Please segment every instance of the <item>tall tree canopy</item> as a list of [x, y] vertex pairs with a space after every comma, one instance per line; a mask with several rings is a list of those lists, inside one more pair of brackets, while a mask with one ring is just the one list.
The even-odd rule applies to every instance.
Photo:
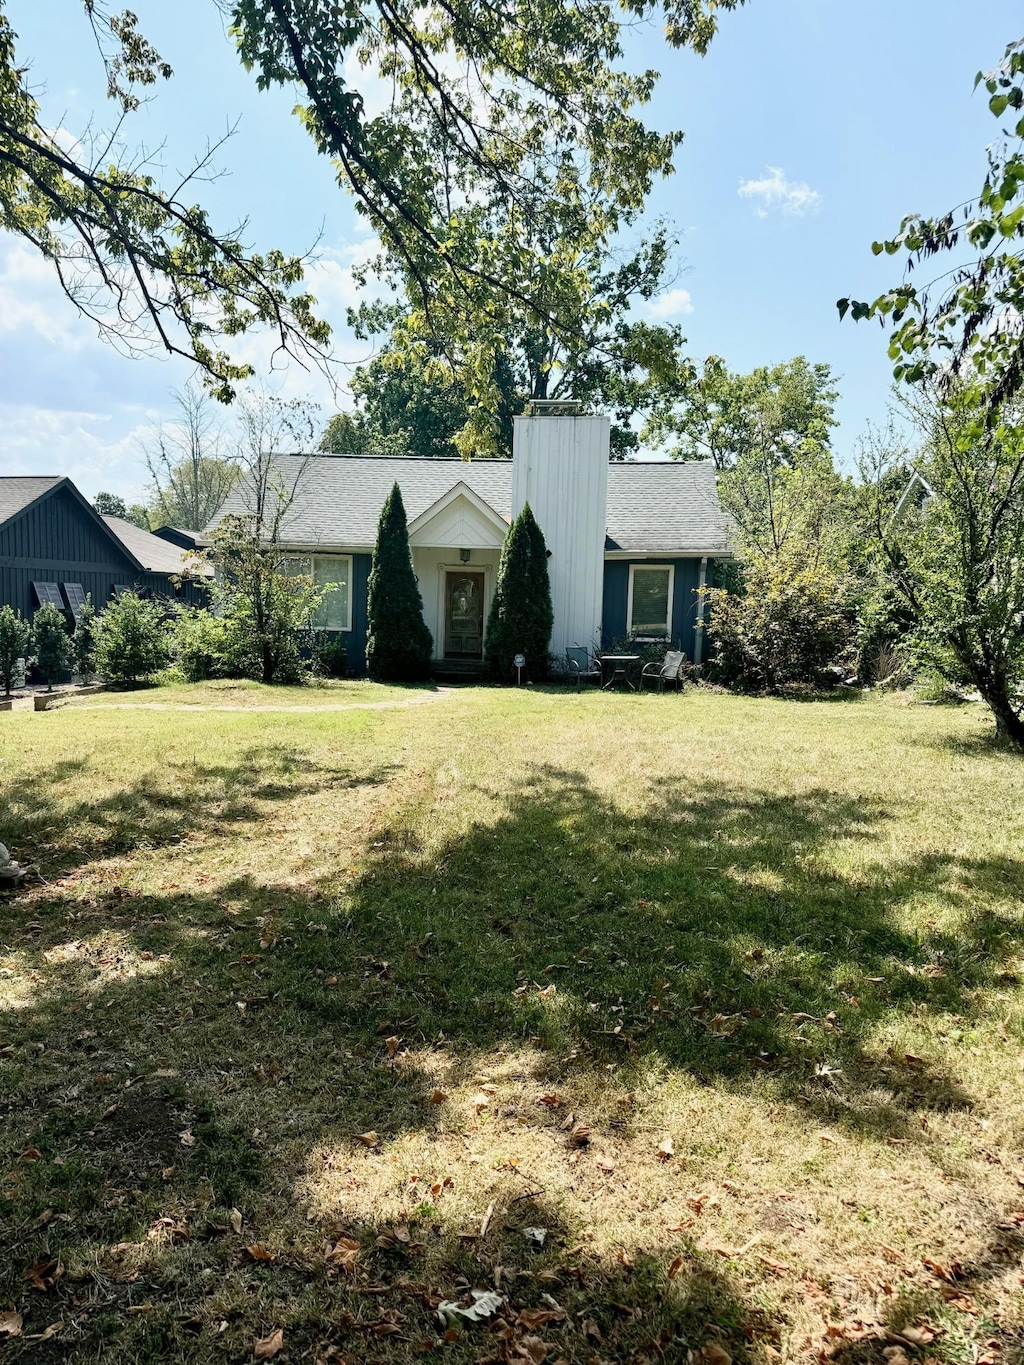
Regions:
[[719, 470], [729, 469], [746, 456], [758, 453], [781, 465], [790, 461], [798, 452], [828, 447], [831, 429], [835, 426], [834, 407], [838, 394], [830, 367], [826, 364], [811, 364], [802, 356], [774, 366], [758, 368], [746, 375], [730, 372], [721, 358], [711, 355], [680, 406], [666, 415], [657, 414], [647, 425], [646, 436], [667, 447], [672, 458], [690, 460], [713, 460]]
[[[262, 89], [279, 84], [298, 91], [300, 118], [390, 255], [409, 273], [410, 335], [418, 336], [433, 302], [451, 298], [487, 322], [459, 361], [475, 395], [492, 408], [493, 337], [501, 334], [510, 306], [530, 307], [561, 335], [574, 327], [571, 303], [580, 279], [576, 259], [546, 258], [531, 238], [526, 211], [506, 215], [500, 233], [488, 229], [485, 216], [494, 202], [528, 208], [530, 188], [542, 175], [554, 189], [601, 186], [604, 203], [591, 232], [606, 236], [640, 207], [655, 178], [668, 171], [680, 135], [650, 132], [633, 112], [649, 100], [656, 73], [622, 70], [621, 23], [662, 13], [669, 44], [706, 51], [720, 11], [736, 8], [743, 0], [627, 0], [621, 10], [564, 0], [439, 0], [424, 6], [416, 0], [214, 0], [226, 14], [240, 58]], [[52, 262], [70, 299], [106, 333], [133, 347], [159, 346], [197, 361], [220, 398], [227, 398], [252, 367], [230, 356], [231, 339], [261, 323], [275, 327], [283, 347], [301, 351], [325, 345], [329, 330], [313, 314], [313, 299], [298, 289], [303, 263], [279, 252], [252, 253], [239, 233], [215, 230], [202, 207], [187, 200], [196, 175], [165, 191], [124, 143], [125, 122], [171, 69], [140, 31], [132, 12], [110, 13], [103, 0], [82, 0], [84, 19], [95, 36], [116, 115], [113, 135], [69, 147], [44, 124], [0, 0], [0, 225], [26, 238]], [[368, 111], [360, 85], [367, 75], [392, 80], [392, 102], [378, 114]]]

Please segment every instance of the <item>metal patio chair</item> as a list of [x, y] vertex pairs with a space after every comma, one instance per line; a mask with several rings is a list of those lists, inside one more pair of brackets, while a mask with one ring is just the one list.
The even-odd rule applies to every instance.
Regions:
[[597, 662], [592, 658], [588, 649], [584, 647], [575, 646], [566, 648], [567, 676], [576, 683], [578, 689], [584, 681], [592, 681], [600, 685], [602, 676], [601, 669]]
[[682, 670], [687, 658], [682, 651], [667, 651], [662, 661], [654, 661], [644, 666], [641, 672], [640, 685], [643, 691], [644, 681], [657, 682], [658, 692], [663, 691], [667, 685], [675, 685], [681, 692], [683, 684]]

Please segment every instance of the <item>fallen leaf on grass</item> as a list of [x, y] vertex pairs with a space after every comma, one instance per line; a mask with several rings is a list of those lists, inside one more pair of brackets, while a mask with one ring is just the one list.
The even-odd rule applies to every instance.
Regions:
[[667, 1275], [669, 1280], [674, 1280], [678, 1275], [684, 1264], [684, 1259], [681, 1255], [674, 1258], [668, 1269]]
[[33, 1287], [42, 1292], [46, 1292], [56, 1284], [64, 1274], [64, 1267], [58, 1259], [36, 1262], [27, 1272], [27, 1278]]
[[663, 1161], [667, 1161], [674, 1156], [674, 1144], [673, 1139], [669, 1136], [664, 1139], [657, 1149], [659, 1159]]
[[576, 1125], [569, 1134], [569, 1146], [573, 1148], [580, 1148], [588, 1145], [590, 1138], [590, 1128], [584, 1125]]
[[254, 1357], [258, 1359], [269, 1359], [273, 1357], [283, 1348], [284, 1342], [283, 1330], [278, 1328], [262, 1339], [254, 1339], [253, 1350]]
[[902, 1347], [896, 1346], [891, 1346], [883, 1349], [883, 1355], [890, 1365], [911, 1365]]
[[190, 1130], [185, 1130], [179, 1134], [179, 1139], [181, 1147], [189, 1148], [194, 1147], [196, 1143], [196, 1139]]
[[524, 1362], [532, 1362], [532, 1365], [542, 1365], [549, 1353], [556, 1348], [552, 1345], [544, 1342], [541, 1338], [532, 1335], [523, 1338], [515, 1344], [517, 1348], [517, 1356], [512, 1358]]
[[543, 1247], [547, 1234], [547, 1229], [542, 1227], [527, 1227], [523, 1229], [523, 1236], [537, 1249]]
[[398, 1035], [390, 1036], [385, 1039], [385, 1044], [387, 1051], [388, 1057], [394, 1057], [402, 1040]]
[[369, 1130], [366, 1132], [356, 1135], [356, 1141], [368, 1148], [372, 1148], [379, 1145], [379, 1137], [375, 1130]]
[[564, 1321], [567, 1315], [564, 1309], [525, 1309], [520, 1311], [517, 1320], [517, 1325], [529, 1331], [535, 1331], [552, 1321]]
[[245, 1254], [253, 1261], [266, 1263], [273, 1262], [276, 1258], [275, 1254], [264, 1245], [259, 1243], [250, 1245], [245, 1248]]
[[243, 1215], [236, 1207], [232, 1207], [229, 1218], [232, 1230], [237, 1234], [241, 1233], [243, 1221]]
[[472, 1098], [470, 1102], [471, 1106], [475, 1109], [478, 1114], [490, 1106], [491, 1101], [489, 1096], [481, 1091], [476, 1093]]
[[600, 1156], [595, 1159], [595, 1164], [599, 1169], [608, 1174], [614, 1173], [615, 1168], [615, 1161], [610, 1157]]
[[348, 1271], [353, 1270], [360, 1251], [359, 1243], [352, 1238], [342, 1237], [336, 1243], [327, 1253], [325, 1258], [328, 1263], [335, 1264]]
[[30, 1147], [21, 1153], [20, 1161], [36, 1161], [42, 1159], [42, 1153], [38, 1148]]
[[12, 1338], [21, 1335], [23, 1323], [23, 1316], [15, 1311], [0, 1312], [0, 1335]]
[[716, 1343], [709, 1343], [696, 1354], [703, 1365], [732, 1365], [732, 1357], [723, 1347]]
[[564, 1102], [563, 1098], [557, 1093], [548, 1093], [538, 1098], [537, 1103], [545, 1106], [551, 1109], [561, 1107]]
[[936, 1331], [926, 1324], [922, 1325], [911, 1325], [903, 1328], [899, 1335], [914, 1346], [925, 1346], [935, 1340]]
[[439, 1088], [435, 1088], [430, 1097], [430, 1104], [439, 1105], [445, 1103], [449, 1097], [444, 1091]]

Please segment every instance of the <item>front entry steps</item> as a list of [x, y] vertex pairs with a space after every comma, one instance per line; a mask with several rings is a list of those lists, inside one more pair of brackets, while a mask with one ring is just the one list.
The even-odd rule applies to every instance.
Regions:
[[441, 659], [432, 661], [431, 672], [433, 678], [440, 681], [469, 683], [482, 681], [484, 674], [484, 662], [478, 659]]

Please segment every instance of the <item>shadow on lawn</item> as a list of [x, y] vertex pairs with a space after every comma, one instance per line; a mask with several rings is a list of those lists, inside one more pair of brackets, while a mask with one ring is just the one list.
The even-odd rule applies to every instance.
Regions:
[[[718, 1333], [740, 1357], [773, 1332], [734, 1282], [689, 1244], [675, 1280], [666, 1281], [665, 1247], [643, 1250], [630, 1274], [595, 1258], [567, 1271], [563, 1253], [581, 1232], [540, 1196], [518, 1215], [501, 1209], [487, 1238], [459, 1249], [427, 1235], [423, 1250], [376, 1246], [379, 1225], [357, 1228], [370, 1280], [330, 1280], [321, 1254], [282, 1250], [274, 1271], [247, 1263], [225, 1212], [251, 1195], [284, 1209], [312, 1151], [374, 1128], [385, 1143], [436, 1125], [432, 1072], [414, 1058], [440, 1049], [452, 1058], [451, 1083], [471, 1079], [483, 1054], [531, 1040], [541, 1052], [543, 1074], [521, 1078], [525, 1088], [587, 1075], [598, 1087], [654, 1062], [739, 1091], [751, 1087], [869, 1139], [914, 1140], [928, 1111], [969, 1105], [957, 1077], [939, 1065], [876, 1051], [875, 1029], [925, 1007], [972, 1019], [980, 1012], [976, 992], [1011, 976], [1022, 927], [993, 907], [1024, 895], [1024, 863], [1003, 858], [912, 857], [860, 878], [835, 872], [824, 859], [836, 841], [873, 841], [894, 810], [822, 789], [790, 798], [691, 780], [652, 792], [643, 816], [624, 814], [577, 773], [541, 767], [494, 824], [480, 824], [428, 855], [396, 810], [348, 886], [340, 869], [304, 890], [243, 877], [211, 883], [209, 893], [109, 894], [85, 903], [54, 888], [29, 890], [0, 911], [6, 942], [25, 955], [36, 993], [2, 1020], [9, 1088], [1, 1211], [11, 1267], [56, 1255], [78, 1268], [54, 1293], [65, 1307], [84, 1294], [116, 1341], [127, 1303], [161, 1300], [132, 1330], [139, 1358], [162, 1358], [193, 1319], [210, 1335], [218, 1277], [243, 1272], [252, 1279], [253, 1317], [230, 1317], [224, 1344], [244, 1358], [242, 1336], [287, 1318], [297, 1348], [333, 1342], [353, 1360], [403, 1360], [432, 1328], [430, 1286], [492, 1280], [498, 1266], [518, 1268], [517, 1306], [542, 1309], [542, 1286], [578, 1316], [543, 1329], [569, 1361], [674, 1359]], [[60, 769], [11, 793], [15, 848], [65, 872], [99, 857], [176, 840], [187, 827], [227, 833], [233, 820], [260, 824], [269, 804], [315, 789], [387, 781], [386, 768], [364, 777], [314, 766], [300, 753], [255, 749], [227, 768], [188, 765], [93, 804], [56, 805], [52, 789], [78, 770]], [[200, 1200], [208, 1232], [192, 1231], [190, 1272], [176, 1281], [171, 1252], [144, 1243], [155, 1210]], [[921, 895], [970, 917], [954, 931], [904, 928], [898, 912]], [[144, 1254], [138, 1282], [114, 1273], [110, 1245], [140, 1240]], [[521, 1224], [544, 1220], [553, 1230], [551, 1260], [525, 1256]], [[395, 1035], [413, 1054], [411, 1066], [382, 1065], [382, 1037]], [[137, 960], [122, 973], [108, 934], [124, 936]], [[477, 1360], [481, 1337], [467, 1338], [446, 1359]], [[372, 1285], [387, 1280], [391, 1327]], [[47, 1209], [74, 1212], [70, 1224], [39, 1220]], [[92, 1360], [99, 1339], [90, 1325], [81, 1352]], [[545, 1111], [526, 1122], [558, 1127]], [[273, 1237], [273, 1222], [246, 1235]], [[51, 1358], [70, 1358], [65, 1338]], [[24, 1298], [23, 1279], [4, 1291]]]
[[395, 766], [381, 763], [366, 773], [321, 765], [301, 750], [268, 745], [249, 747], [232, 764], [206, 764], [198, 760], [165, 764], [132, 784], [98, 800], [81, 797], [64, 804], [60, 799], [61, 783], [86, 776], [90, 767], [86, 759], [65, 760], [0, 787], [4, 808], [3, 834], [11, 852], [23, 865], [36, 867], [47, 878], [66, 874], [105, 857], [169, 845], [198, 830], [225, 835], [232, 825], [255, 821], [264, 814], [261, 803], [282, 801], [316, 792], [386, 784]]

